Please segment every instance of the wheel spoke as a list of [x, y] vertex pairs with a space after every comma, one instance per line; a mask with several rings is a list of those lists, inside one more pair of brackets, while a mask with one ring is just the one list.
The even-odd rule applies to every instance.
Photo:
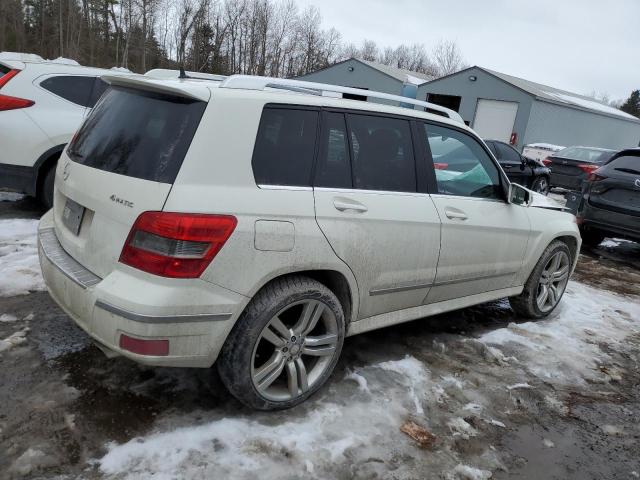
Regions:
[[549, 289], [547, 285], [541, 285], [542, 289], [542, 290], [538, 296], [537, 301], [539, 309], [543, 309], [547, 301], [547, 300], [549, 293]]
[[298, 358], [295, 362], [296, 364], [298, 375], [298, 382], [303, 393], [307, 391], [309, 387], [308, 382], [306, 367], [302, 359]]
[[548, 296], [548, 300], [549, 306], [553, 306], [556, 304], [558, 295], [557, 288], [552, 283], [549, 287], [548, 292], [549, 292]]
[[561, 252], [557, 252], [553, 257], [548, 268], [549, 273], [550, 272], [554, 272], [558, 270], [560, 266], [561, 256]]
[[314, 301], [310, 301], [305, 304], [299, 320], [292, 330], [299, 335], [306, 335], [314, 329], [318, 321], [321, 317], [325, 307], [323, 303]]
[[288, 361], [286, 365], [288, 381], [288, 386], [289, 392], [292, 398], [298, 397], [298, 374], [297, 370], [296, 365], [293, 361]]
[[333, 354], [336, 348], [337, 340], [337, 335], [333, 334], [328, 334], [323, 336], [311, 337], [307, 337], [305, 340], [302, 352], [304, 355], [317, 356], [328, 356]]
[[281, 374], [285, 364], [284, 359], [280, 351], [276, 351], [269, 360], [254, 373], [254, 380], [259, 390], [263, 390], [270, 386], [275, 380]]
[[552, 274], [552, 281], [557, 282], [561, 281], [568, 277], [569, 268], [568, 264], [562, 268], [556, 271]]
[[262, 332], [262, 338], [266, 340], [272, 344], [277, 347], [281, 347], [285, 344], [285, 340], [277, 335], [270, 328], [269, 324]]
[[275, 329], [280, 336], [287, 339], [290, 337], [290, 331], [278, 317], [273, 317], [269, 325]]

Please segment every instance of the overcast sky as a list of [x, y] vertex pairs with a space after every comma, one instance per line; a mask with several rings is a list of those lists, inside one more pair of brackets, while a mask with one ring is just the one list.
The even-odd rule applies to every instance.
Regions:
[[627, 98], [632, 90], [640, 89], [640, 0], [367, 0], [297, 0], [301, 7], [314, 4], [322, 14], [324, 28], [334, 27], [340, 31], [345, 42], [361, 43], [364, 38], [375, 40], [379, 46], [422, 43], [429, 49], [440, 39], [456, 40], [468, 64], [482, 66], [581, 94], [588, 94], [594, 91], [609, 94], [612, 99]]

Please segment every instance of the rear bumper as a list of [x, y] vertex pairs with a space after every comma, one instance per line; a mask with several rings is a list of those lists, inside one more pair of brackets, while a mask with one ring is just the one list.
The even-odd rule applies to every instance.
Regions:
[[550, 182], [552, 187], [558, 187], [573, 190], [580, 190], [584, 179], [582, 176], [563, 175], [564, 174], [554, 173], [552, 171]]
[[587, 200], [584, 200], [583, 206], [579, 214], [581, 221], [582, 228], [592, 229], [596, 229], [606, 233], [611, 234], [638, 241], [640, 241], [640, 217], [599, 208], [589, 204]]
[[[232, 326], [249, 299], [243, 296], [202, 280], [168, 282], [169, 279], [147, 275], [127, 267], [115, 270], [102, 280], [84, 268], [62, 249], [53, 230], [53, 219], [50, 211], [41, 219], [38, 235], [38, 247], [41, 267], [46, 286], [51, 296], [62, 309], [105, 350], [111, 353], [124, 356], [146, 365], [182, 367], [210, 367], [217, 357]], [[140, 355], [120, 348], [120, 338], [122, 334], [145, 340], [169, 339], [169, 353], [165, 356], [152, 356]], [[177, 307], [171, 304], [171, 299], [186, 295], [194, 300], [188, 307]]]
[[0, 188], [5, 188], [20, 193], [24, 193], [30, 195], [34, 195], [35, 191], [34, 187], [36, 178], [35, 171], [32, 167], [0, 163]]

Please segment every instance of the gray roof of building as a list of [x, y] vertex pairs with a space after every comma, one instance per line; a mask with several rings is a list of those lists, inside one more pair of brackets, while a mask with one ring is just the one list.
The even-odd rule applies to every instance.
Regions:
[[564, 90], [534, 82], [492, 70], [482, 67], [477, 67], [524, 91], [529, 93], [539, 99], [555, 103], [564, 104], [575, 107], [592, 111], [599, 114], [606, 114], [612, 116], [616, 116], [628, 120], [634, 120], [640, 123], [640, 119], [591, 97], [577, 94]]
[[432, 80], [434, 80], [436, 77], [424, 73], [416, 72], [383, 64], [377, 62], [364, 60], [356, 58], [352, 58], [352, 60], [356, 60], [399, 80], [403, 82], [407, 80], [407, 76], [413, 77], [420, 80], [422, 84]]

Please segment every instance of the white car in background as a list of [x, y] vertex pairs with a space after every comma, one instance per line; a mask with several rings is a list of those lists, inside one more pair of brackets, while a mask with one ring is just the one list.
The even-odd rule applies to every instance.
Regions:
[[46, 207], [52, 206], [54, 176], [56, 163], [64, 147], [107, 86], [99, 77], [104, 74], [119, 75], [120, 69], [105, 69], [85, 67], [70, 59], [45, 60], [38, 55], [0, 51], [0, 187], [39, 198]]
[[[326, 382], [337, 362], [346, 336], [506, 297], [521, 317], [541, 318], [550, 314], [559, 303], [577, 259], [581, 241], [575, 218], [542, 196], [511, 183], [483, 141], [451, 110], [416, 100], [369, 91], [368, 98], [389, 100], [435, 110], [447, 116], [375, 103], [337, 98], [324, 93], [360, 93], [353, 88], [263, 77], [233, 76], [221, 81], [194, 79], [184, 75], [166, 80], [141, 76], [102, 77], [112, 84], [63, 153], [56, 172], [53, 208], [40, 219], [39, 252], [44, 280], [53, 299], [108, 353], [156, 366], [209, 367], [216, 363], [225, 386], [244, 403], [258, 409], [288, 408], [305, 400]], [[444, 144], [455, 142], [458, 157], [448, 167], [435, 161]]]

